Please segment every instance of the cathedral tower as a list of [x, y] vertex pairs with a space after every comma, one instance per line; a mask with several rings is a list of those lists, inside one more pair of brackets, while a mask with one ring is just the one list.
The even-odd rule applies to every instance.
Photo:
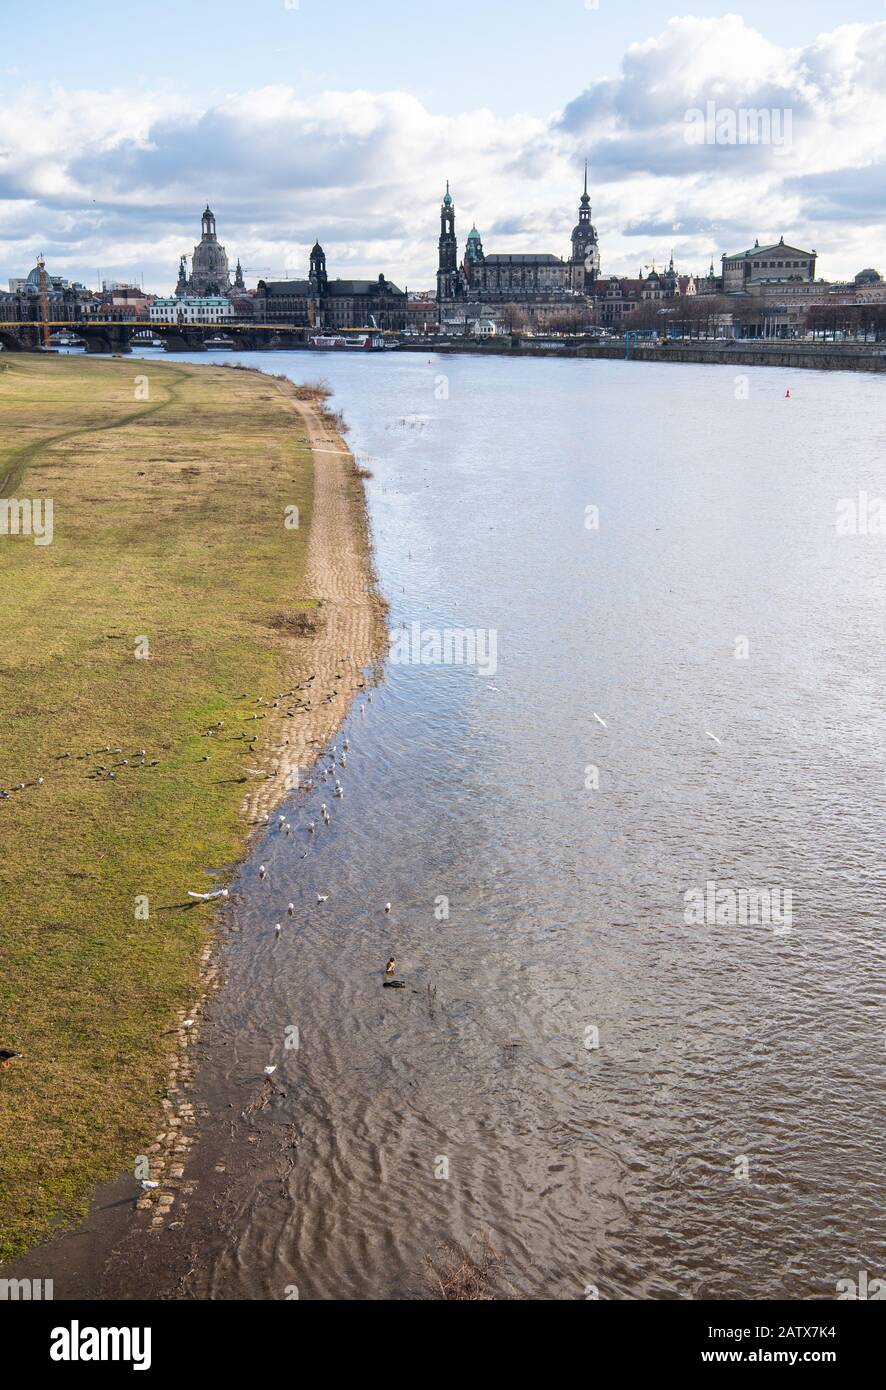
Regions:
[[454, 206], [447, 179], [446, 190], [441, 207], [441, 234], [439, 240], [439, 259], [437, 277], [437, 299], [438, 303], [455, 299], [458, 293], [458, 250], [455, 229], [455, 217]]
[[310, 266], [309, 277], [313, 294], [321, 297], [326, 291], [328, 279], [327, 274], [325, 253], [319, 242], [315, 242], [310, 255]]
[[584, 188], [579, 207], [578, 222], [573, 230], [571, 263], [572, 269], [572, 289], [579, 292], [586, 292], [599, 276], [600, 261], [597, 234], [591, 220], [591, 207], [587, 184], [587, 161], [585, 161]]

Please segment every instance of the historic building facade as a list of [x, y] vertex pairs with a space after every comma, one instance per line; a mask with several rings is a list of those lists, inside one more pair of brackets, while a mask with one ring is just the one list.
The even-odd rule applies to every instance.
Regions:
[[242, 273], [238, 262], [236, 283], [232, 286], [227, 255], [224, 247], [217, 240], [215, 215], [207, 204], [202, 217], [202, 233], [200, 242], [195, 246], [192, 258], [190, 277], [187, 273], [185, 256], [181, 257], [175, 294], [177, 298], [227, 295], [234, 288], [243, 288]]
[[[567, 259], [548, 253], [487, 254], [480, 233], [474, 225], [467, 237], [464, 256], [460, 263], [455, 226], [455, 209], [448, 181], [441, 206], [441, 230], [438, 245], [437, 297], [442, 322], [450, 317], [452, 305], [460, 301], [481, 306], [507, 303], [543, 313], [546, 306], [555, 306], [561, 310], [570, 301], [583, 300], [590, 295], [599, 274], [600, 262], [597, 234], [592, 222], [586, 165], [584, 190], [580, 199], [578, 221], [572, 232], [570, 254]], [[483, 317], [479, 310], [472, 317]]]
[[329, 279], [325, 253], [318, 242], [310, 252], [309, 275], [307, 280], [259, 281], [253, 300], [253, 317], [257, 323], [282, 323], [333, 330], [376, 328], [380, 330], [402, 330], [408, 326], [410, 319], [407, 304], [407, 295], [381, 273], [377, 280]]

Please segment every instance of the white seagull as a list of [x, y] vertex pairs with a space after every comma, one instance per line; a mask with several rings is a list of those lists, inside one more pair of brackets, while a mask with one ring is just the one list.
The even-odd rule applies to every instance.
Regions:
[[328, 900], [328, 895], [318, 894], [317, 895], [317, 903], [322, 904]]
[[282, 925], [278, 922], [275, 926], [275, 934], [278, 938], [280, 936], [282, 929]]
[[262, 864], [259, 869], [259, 878], [263, 880], [267, 874], [266, 866]]
[[599, 724], [605, 728], [607, 727], [606, 722], [595, 712], [593, 712], [593, 717]]
[[277, 1070], [276, 1065], [266, 1065], [263, 1070], [266, 1076], [271, 1076]]
[[388, 915], [391, 913], [391, 902], [386, 902], [384, 909], [385, 914]]
[[196, 900], [206, 901], [218, 898], [226, 898], [230, 895], [227, 889], [222, 889], [204, 893], [188, 891], [188, 896]]
[[722, 740], [715, 735], [709, 731], [705, 731], [707, 736], [719, 745], [722, 745]]

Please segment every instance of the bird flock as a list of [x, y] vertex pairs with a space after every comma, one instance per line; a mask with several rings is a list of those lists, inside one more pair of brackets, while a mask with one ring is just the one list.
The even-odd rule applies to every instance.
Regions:
[[[340, 776], [347, 767], [351, 744], [348, 737], [344, 737], [340, 744], [333, 742], [318, 756], [316, 771], [312, 779], [302, 784], [302, 790], [317, 791], [324, 784], [332, 784], [333, 799], [344, 800], [346, 790]], [[266, 813], [259, 823], [274, 830], [279, 837], [291, 839], [296, 829], [284, 811], [272, 816]], [[307, 836], [317, 836], [318, 822], [327, 828], [333, 821], [327, 801], [323, 801], [304, 826]], [[398, 964], [392, 955], [384, 966], [384, 988], [406, 988], [405, 981], [395, 978]], [[262, 861], [257, 868], [258, 881], [271, 887], [272, 879], [268, 864]], [[315, 901], [318, 908], [330, 901], [330, 892], [315, 891]], [[274, 922], [273, 939], [278, 941], [284, 933], [285, 920]], [[277, 1063], [269, 1063], [263, 1069], [263, 1075], [269, 1083], [277, 1069]], [[289, 902], [286, 909], [286, 916], [291, 922], [296, 916], [295, 903]], [[360, 702], [359, 711], [362, 717], [366, 716], [366, 704], [372, 704], [372, 693], [366, 695], [366, 703]], [[389, 917], [393, 910], [391, 901], [383, 904], [383, 916]], [[220, 896], [220, 894], [203, 895], [192, 894], [188, 896]]]

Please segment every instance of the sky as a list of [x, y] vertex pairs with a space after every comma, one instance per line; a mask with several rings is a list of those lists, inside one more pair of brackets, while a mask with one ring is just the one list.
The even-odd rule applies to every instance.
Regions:
[[[604, 273], [632, 274], [673, 254], [679, 270], [701, 273], [722, 254], [780, 238], [819, 253], [818, 274], [837, 280], [872, 265], [886, 273], [886, 3], [870, 0], [667, 5], [654, 0], [450, 0], [442, 5], [405, 0], [212, 0], [47, 0], [37, 9], [21, 0], [3, 0], [0, 34], [0, 282], [27, 273], [42, 250], [50, 272], [95, 285], [99, 279], [133, 279], [154, 292], [171, 293], [180, 257], [199, 239], [201, 208], [210, 201], [232, 264], [240, 256], [249, 285], [262, 276], [305, 275], [309, 246], [320, 237], [331, 276], [385, 275], [412, 290], [434, 286], [441, 193], [451, 180], [460, 244], [475, 220], [487, 252], [545, 251], [567, 256], [586, 159]], [[754, 144], [729, 129], [746, 110], [771, 113], [768, 139]], [[704, 140], [690, 139], [698, 111], [712, 112]]]

